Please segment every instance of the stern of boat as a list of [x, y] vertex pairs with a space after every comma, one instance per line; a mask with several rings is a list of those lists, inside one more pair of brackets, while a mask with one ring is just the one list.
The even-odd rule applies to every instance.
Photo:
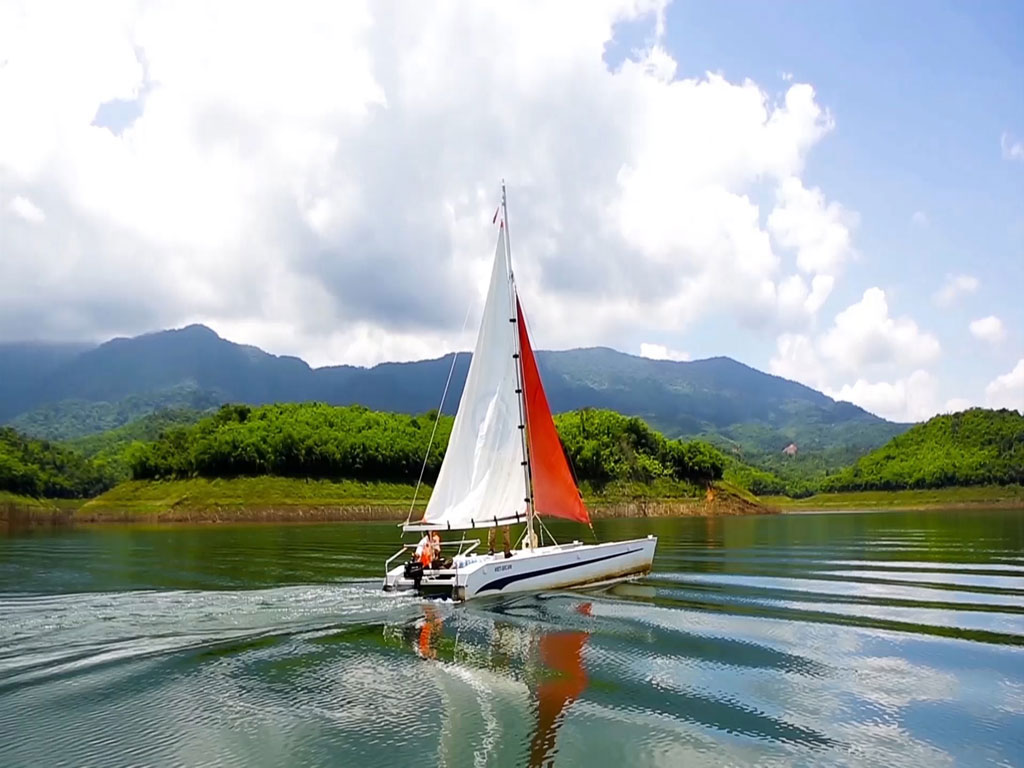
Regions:
[[413, 549], [412, 545], [405, 545], [385, 563], [385, 577], [382, 587], [385, 592], [415, 592], [426, 597], [449, 598], [457, 601], [466, 599], [465, 582], [468, 574], [492, 560], [496, 556], [475, 554], [475, 551], [480, 542], [476, 539], [464, 540], [441, 543], [442, 548], [448, 547], [457, 548], [458, 552], [449, 561], [450, 567], [424, 569], [421, 576], [415, 579], [407, 575], [406, 567], [407, 563], [406, 556]]
[[383, 588], [387, 591], [414, 591], [424, 596], [464, 601], [477, 596], [506, 594], [542, 590], [598, 587], [644, 576], [651, 571], [657, 543], [655, 535], [639, 539], [587, 545], [579, 541], [533, 549], [517, 549], [509, 559], [499, 555], [478, 555], [466, 553], [456, 557], [453, 568], [429, 569], [416, 581], [406, 576], [404, 562], [387, 570]]

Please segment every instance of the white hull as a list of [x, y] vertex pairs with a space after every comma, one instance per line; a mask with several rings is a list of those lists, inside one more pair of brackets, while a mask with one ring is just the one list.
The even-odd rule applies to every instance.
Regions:
[[416, 590], [423, 594], [463, 601], [482, 596], [598, 585], [639, 576], [650, 572], [657, 542], [653, 535], [647, 538], [590, 545], [576, 541], [568, 544], [517, 550], [508, 559], [502, 554], [457, 556], [451, 569], [426, 570], [418, 586], [404, 575], [404, 563], [388, 571], [384, 584], [384, 590]]

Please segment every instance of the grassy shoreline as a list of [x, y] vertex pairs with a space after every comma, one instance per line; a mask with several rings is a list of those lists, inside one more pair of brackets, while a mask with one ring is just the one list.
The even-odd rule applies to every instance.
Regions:
[[855, 491], [817, 494], [803, 499], [773, 496], [761, 497], [761, 502], [779, 507], [784, 511], [841, 510], [874, 509], [970, 509], [976, 507], [1024, 508], [1024, 487], [1017, 485], [1000, 486], [974, 486], [931, 489], [912, 489], [893, 491]]
[[6, 524], [11, 526], [44, 524], [59, 525], [72, 523], [76, 510], [82, 506], [84, 500], [76, 499], [39, 499], [15, 494], [5, 491], [0, 491], [0, 525]]
[[[275, 477], [220, 479], [197, 479], [178, 481], [128, 481], [98, 497], [64, 507], [59, 514], [71, 523], [250, 522], [403, 521], [412, 509], [414, 519], [423, 513], [431, 488], [422, 487], [414, 502], [414, 486], [404, 484], [341, 482]], [[594, 518], [729, 515], [774, 513], [779, 510], [759, 503], [756, 498], [723, 482], [710, 497], [694, 487], [679, 483], [649, 486], [619, 486], [597, 494], [585, 488], [585, 498]], [[20, 517], [53, 518], [54, 508], [46, 501], [26, 499], [20, 510]]]
[[[59, 500], [37, 499], [0, 492], [0, 522], [34, 524], [117, 523], [401, 521], [411, 512], [417, 518], [425, 507], [431, 489], [423, 487], [413, 504], [414, 486], [404, 484], [340, 482], [274, 477], [223, 479], [197, 479], [178, 481], [129, 481], [91, 500]], [[617, 487], [600, 494], [584, 487], [586, 501], [594, 519], [617, 517], [661, 517], [738, 515], [869, 509], [968, 509], [980, 507], [1024, 508], [1024, 486], [987, 486], [883, 492], [874, 491], [821, 494], [802, 499], [783, 497], [756, 497], [728, 483], [717, 484], [710, 498], [687, 486]]]

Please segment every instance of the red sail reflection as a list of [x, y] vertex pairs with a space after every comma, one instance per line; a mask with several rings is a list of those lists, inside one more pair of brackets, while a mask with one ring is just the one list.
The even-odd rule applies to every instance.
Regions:
[[[583, 648], [590, 634], [584, 631], [572, 631], [547, 634], [540, 639], [539, 648], [541, 661], [553, 675], [539, 684], [536, 691], [538, 700], [538, 725], [530, 747], [530, 766], [540, 766], [553, 759], [556, 735], [566, 710], [585, 690], [588, 680], [583, 662]], [[583, 603], [576, 610], [583, 615], [591, 616], [592, 603]]]
[[[530, 766], [550, 765], [554, 759], [557, 733], [569, 708], [580, 696], [589, 684], [583, 660], [583, 650], [590, 633], [586, 631], [566, 631], [543, 634], [537, 644], [538, 655], [543, 668], [543, 678], [536, 687], [537, 709], [537, 723], [530, 745]], [[436, 659], [438, 654], [437, 643], [443, 632], [443, 616], [432, 604], [423, 605], [424, 618], [415, 636], [415, 648], [417, 655], [424, 659]], [[575, 611], [585, 616], [591, 616], [592, 604], [588, 602], [579, 605]], [[497, 666], [507, 666], [510, 660], [506, 659]]]

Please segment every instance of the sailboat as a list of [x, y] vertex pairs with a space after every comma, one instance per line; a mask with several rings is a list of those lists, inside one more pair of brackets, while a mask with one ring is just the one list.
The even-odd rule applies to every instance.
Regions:
[[[502, 183], [501, 220], [487, 296], [468, 374], [438, 477], [421, 520], [405, 522], [403, 532], [460, 532], [460, 540], [442, 542], [442, 546], [459, 548], [453, 559], [435, 558], [443, 567], [421, 569], [415, 562], [395, 562], [416, 545], [405, 545], [385, 563], [384, 590], [406, 590], [463, 601], [479, 596], [598, 585], [637, 577], [650, 572], [657, 542], [656, 537], [588, 544], [578, 540], [560, 544], [554, 541], [543, 522], [545, 518], [561, 518], [590, 526], [590, 518], [557, 433], [535, 359], [512, 269], [506, 191]], [[478, 553], [479, 538], [466, 538], [464, 532], [525, 523], [521, 543], [506, 553]]]

